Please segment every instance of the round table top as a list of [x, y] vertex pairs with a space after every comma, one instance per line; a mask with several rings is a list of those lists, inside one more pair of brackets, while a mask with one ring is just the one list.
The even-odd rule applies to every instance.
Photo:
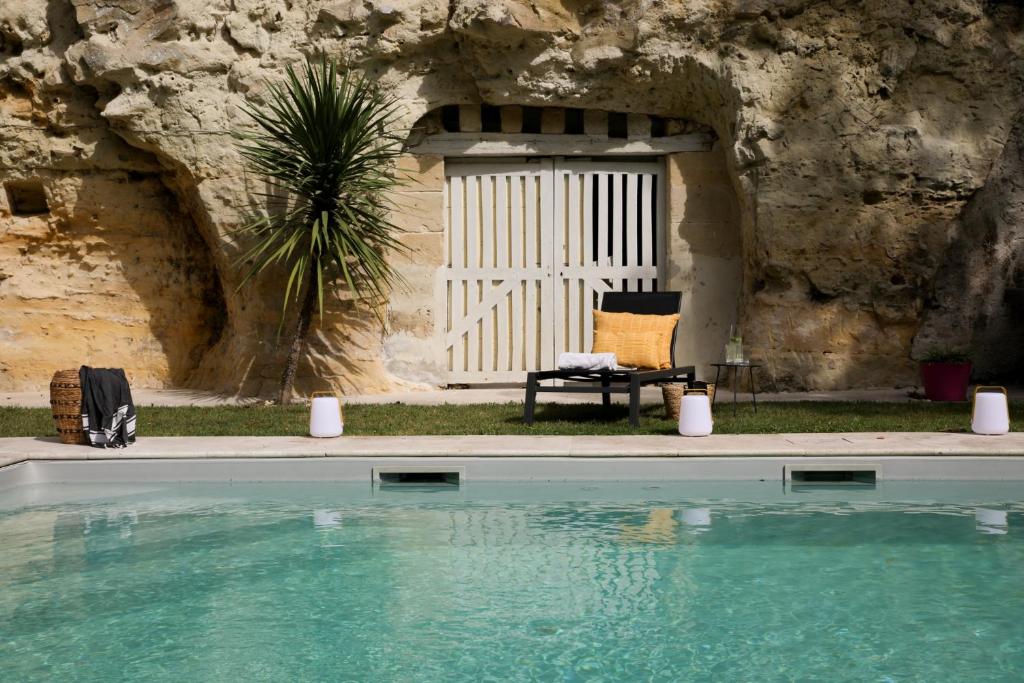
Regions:
[[745, 367], [756, 368], [761, 367], [761, 364], [748, 361], [742, 362], [720, 362], [710, 364], [714, 367], [739, 367], [743, 368]]

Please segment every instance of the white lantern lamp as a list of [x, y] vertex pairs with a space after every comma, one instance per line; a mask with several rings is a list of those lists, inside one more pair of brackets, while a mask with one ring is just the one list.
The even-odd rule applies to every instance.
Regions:
[[339, 399], [328, 392], [313, 392], [311, 400], [311, 405], [309, 429], [310, 436], [320, 438], [328, 438], [340, 436], [343, 432], [343, 419], [341, 405]]
[[707, 436], [712, 433], [713, 423], [709, 396], [706, 388], [685, 389], [680, 404], [678, 427], [679, 434], [685, 436]]
[[988, 435], [999, 435], [1009, 433], [1009, 417], [1007, 391], [1004, 387], [990, 386], [979, 386], [975, 388], [972, 412], [971, 428], [974, 433]]

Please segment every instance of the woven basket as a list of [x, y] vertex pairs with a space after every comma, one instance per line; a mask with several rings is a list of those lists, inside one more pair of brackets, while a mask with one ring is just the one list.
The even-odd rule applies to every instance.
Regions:
[[86, 437], [82, 429], [81, 405], [82, 395], [78, 370], [62, 370], [55, 373], [50, 384], [50, 402], [56, 429], [62, 443], [71, 444], [86, 444]]
[[[682, 383], [667, 383], [661, 385], [666, 418], [674, 421], [678, 421], [679, 417], [680, 404], [686, 385]], [[713, 402], [715, 393], [715, 383], [710, 383], [698, 382], [697, 385], [705, 385], [707, 389], [709, 400]]]

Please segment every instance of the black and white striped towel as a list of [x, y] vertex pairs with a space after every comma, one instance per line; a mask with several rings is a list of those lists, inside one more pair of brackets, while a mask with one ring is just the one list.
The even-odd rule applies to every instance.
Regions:
[[92, 446], [102, 448], [121, 448], [135, 442], [136, 414], [128, 382], [123, 369], [92, 368], [87, 366], [82, 366], [79, 372], [82, 391], [82, 424]]

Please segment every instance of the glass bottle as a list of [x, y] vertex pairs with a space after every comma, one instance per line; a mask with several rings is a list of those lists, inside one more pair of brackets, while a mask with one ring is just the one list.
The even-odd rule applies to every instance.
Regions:
[[729, 339], [726, 345], [726, 363], [740, 363], [744, 362], [742, 344], [742, 338], [737, 324], [731, 324], [729, 331]]

